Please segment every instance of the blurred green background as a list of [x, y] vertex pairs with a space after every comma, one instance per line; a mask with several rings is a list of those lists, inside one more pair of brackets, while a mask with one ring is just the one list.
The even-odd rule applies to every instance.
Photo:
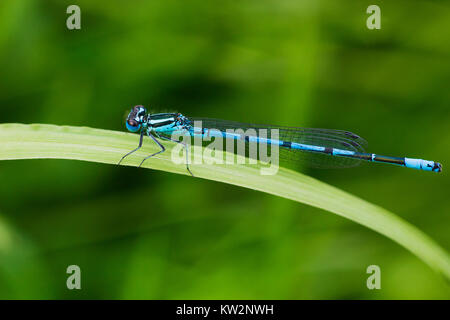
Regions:
[[[443, 162], [443, 174], [416, 171], [387, 165], [366, 164], [349, 170], [303, 170], [310, 175], [385, 208], [417, 226], [448, 250], [450, 246], [449, 192], [450, 138], [450, 3], [446, 1], [259, 0], [245, 1], [76, 1], [82, 10], [81, 31], [69, 31], [66, 27], [66, 9], [73, 1], [4, 0], [0, 1], [0, 121], [84, 126], [125, 131], [124, 114], [135, 104], [145, 104], [152, 112], [179, 111], [186, 115], [295, 126], [347, 129], [358, 133], [370, 142], [369, 151], [389, 155], [417, 157]], [[412, 254], [385, 237], [334, 214], [255, 191], [190, 177], [128, 167], [64, 160], [1, 161], [0, 167], [0, 298], [36, 298], [263, 299], [404, 299], [449, 299], [449, 285]], [[66, 287], [66, 266], [74, 264], [81, 266], [82, 290], [69, 291]], [[366, 7], [378, 3], [382, 17], [382, 30], [366, 29]], [[366, 289], [366, 267], [372, 264], [381, 266], [381, 290]]]

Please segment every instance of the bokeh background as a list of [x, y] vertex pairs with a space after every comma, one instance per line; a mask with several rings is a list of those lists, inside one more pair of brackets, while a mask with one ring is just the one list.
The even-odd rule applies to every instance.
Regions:
[[[420, 228], [448, 250], [450, 246], [449, 194], [450, 136], [450, 3], [446, 1], [405, 0], [385, 1], [322, 0], [318, 1], [286, 0], [202, 1], [74, 1], [82, 10], [81, 31], [69, 31], [66, 27], [66, 9], [73, 1], [49, 0], [1, 0], [0, 5], [0, 122], [44, 123], [124, 130], [124, 113], [134, 104], [144, 104], [154, 112], [179, 111], [186, 115], [295, 126], [347, 129], [358, 133], [369, 141], [369, 151], [389, 155], [419, 157], [443, 162], [443, 174], [416, 171], [387, 165], [367, 164], [348, 170], [302, 170], [310, 175], [385, 208]], [[163, 172], [76, 161], [58, 160], [1, 161], [0, 167], [0, 298], [199, 299], [394, 299], [449, 299], [449, 285], [412, 254], [385, 237], [331, 213], [258, 192], [224, 184]], [[366, 268], [373, 263], [382, 267], [382, 290], [366, 289]], [[66, 289], [66, 267], [73, 264], [81, 266], [82, 291]], [[366, 29], [366, 9], [371, 3], [381, 6], [382, 30]]]

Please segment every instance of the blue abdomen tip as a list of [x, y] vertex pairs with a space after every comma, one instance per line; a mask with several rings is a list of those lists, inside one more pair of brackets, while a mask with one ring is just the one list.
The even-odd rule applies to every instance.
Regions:
[[426, 160], [409, 158], [405, 158], [405, 166], [407, 167], [416, 169], [421, 170], [437, 172], [441, 172], [442, 171], [442, 167], [440, 163], [432, 161]]
[[433, 171], [438, 172], [442, 172], [442, 165], [440, 163], [436, 162], [435, 163], [435, 168], [434, 166]]

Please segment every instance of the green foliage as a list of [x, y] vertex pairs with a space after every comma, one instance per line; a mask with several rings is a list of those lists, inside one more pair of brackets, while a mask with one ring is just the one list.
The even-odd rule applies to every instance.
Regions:
[[[261, 175], [258, 167], [241, 165], [204, 164], [191, 166], [196, 177], [223, 182], [264, 192], [314, 206], [334, 213], [359, 223], [380, 233], [397, 242], [415, 254], [431, 267], [450, 280], [450, 260], [448, 254], [419, 230], [388, 211], [303, 174], [282, 168], [273, 176]], [[41, 125], [2, 124], [0, 128], [0, 142], [3, 147], [0, 153], [0, 160], [17, 159], [36, 159], [41, 158], [72, 159], [113, 164], [117, 164], [120, 157], [135, 148], [137, 136], [133, 134], [80, 127]], [[171, 172], [187, 174], [185, 165], [176, 165], [170, 160], [174, 143], [170, 143], [171, 147], [164, 153], [143, 163], [143, 167]], [[138, 165], [146, 155], [156, 152], [159, 148], [153, 143], [149, 143], [124, 161], [127, 165]], [[212, 159], [205, 158], [206, 163]]]

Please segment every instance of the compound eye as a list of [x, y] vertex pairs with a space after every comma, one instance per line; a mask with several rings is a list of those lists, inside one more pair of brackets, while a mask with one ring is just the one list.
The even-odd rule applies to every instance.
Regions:
[[132, 132], [136, 132], [140, 129], [141, 125], [140, 123], [133, 119], [128, 119], [126, 122], [126, 126], [128, 130]]
[[146, 112], [146, 111], [145, 107], [141, 105], [138, 105], [133, 108], [133, 113], [137, 114], [139, 116], [144, 116]]

